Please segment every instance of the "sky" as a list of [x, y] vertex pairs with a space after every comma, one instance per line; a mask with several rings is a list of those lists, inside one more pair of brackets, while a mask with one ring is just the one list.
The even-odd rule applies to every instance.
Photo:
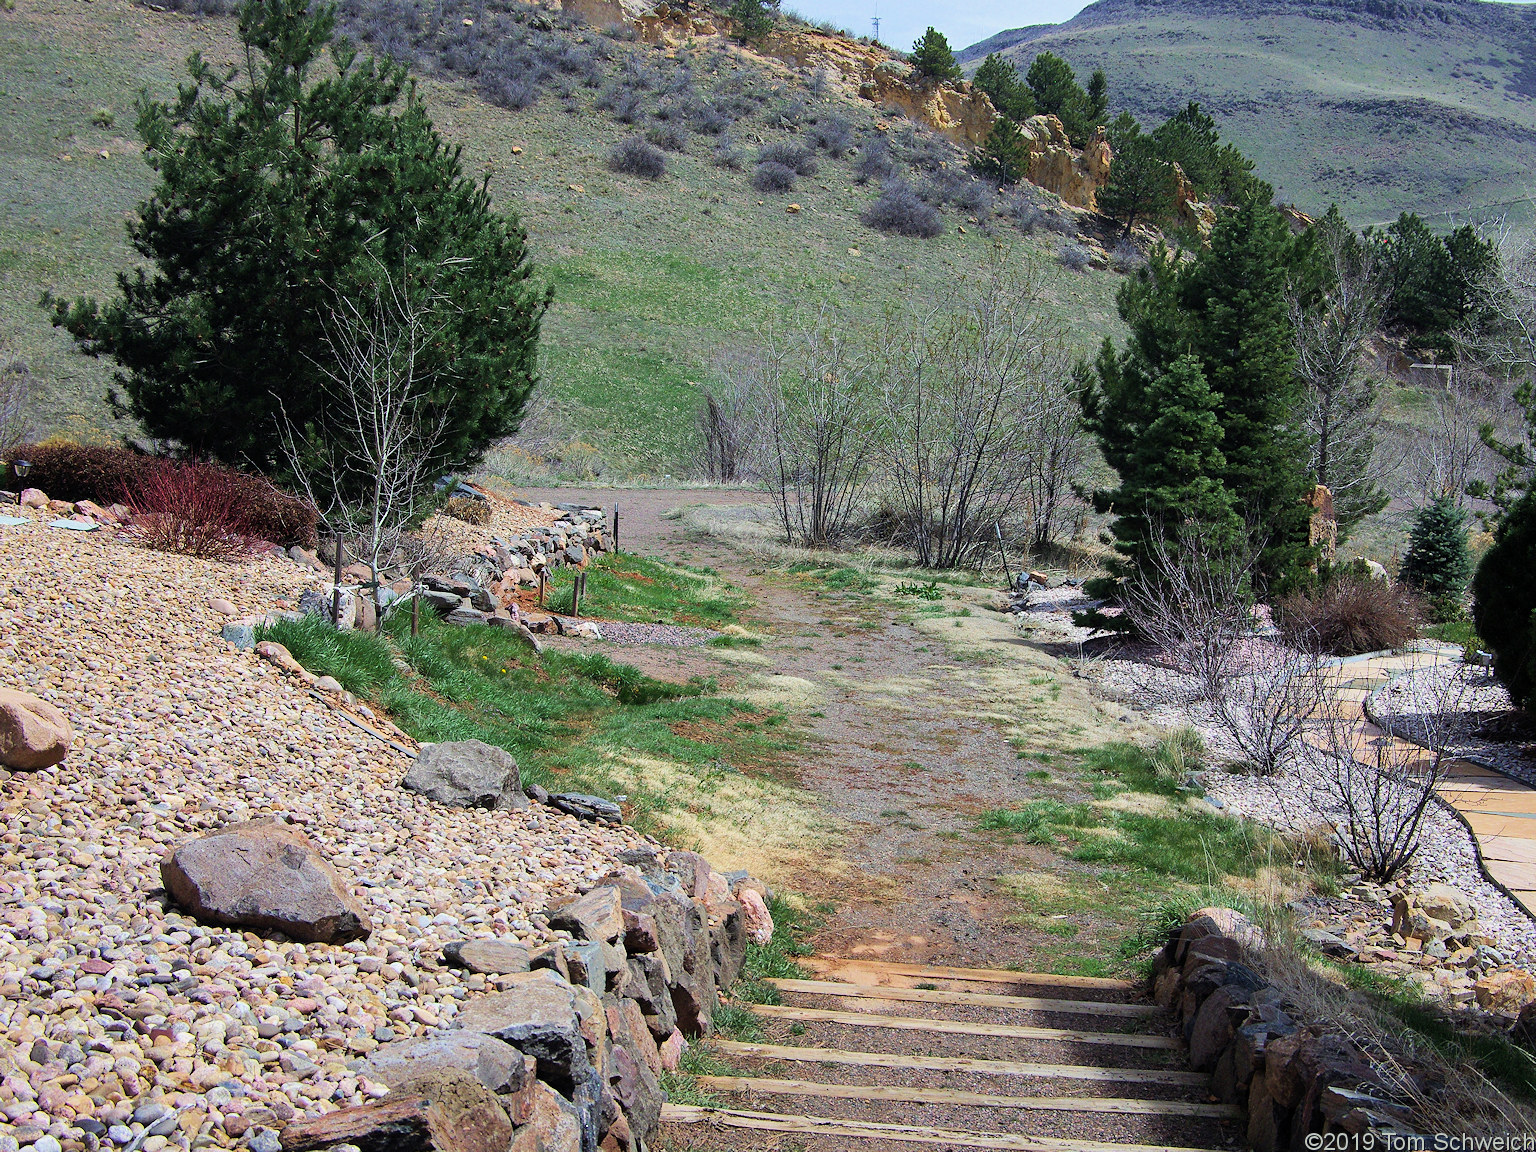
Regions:
[[869, 36], [872, 32], [871, 17], [879, 14], [881, 42], [906, 51], [931, 23], [947, 36], [956, 51], [1005, 29], [1034, 24], [1065, 22], [1087, 5], [1087, 0], [961, 0], [942, 5], [916, 0], [783, 0], [783, 6], [813, 21], [830, 21], [856, 34]]

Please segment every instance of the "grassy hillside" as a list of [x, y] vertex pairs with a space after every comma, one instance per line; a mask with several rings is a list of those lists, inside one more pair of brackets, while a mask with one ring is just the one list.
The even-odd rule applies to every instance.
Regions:
[[1193, 99], [1202, 102], [1283, 199], [1318, 212], [1336, 200], [1357, 225], [1388, 220], [1407, 208], [1431, 216], [1449, 213], [1462, 220], [1502, 214], [1526, 220], [1532, 215], [1530, 171], [1536, 163], [1536, 6], [1443, 0], [1099, 0], [1066, 24], [1013, 29], [966, 49], [961, 58], [973, 65], [995, 50], [1027, 67], [1037, 52], [1050, 49], [1084, 72], [1102, 66], [1110, 75], [1112, 108], [1127, 108], [1144, 121], [1159, 121]]
[[[427, 100], [440, 131], [464, 148], [466, 171], [488, 174], [496, 201], [522, 214], [542, 272], [558, 295], [546, 325], [544, 390], [557, 434], [586, 441], [620, 474], [680, 473], [691, 463], [694, 413], [712, 354], [798, 304], [830, 302], [867, 315], [902, 297], [928, 298], [999, 245], [1010, 261], [1039, 261], [1050, 306], [1084, 350], [1114, 328], [1112, 273], [1071, 271], [1056, 262], [1060, 233], [1027, 234], [963, 176], [958, 152], [900, 121], [879, 121], [874, 107], [820, 79], [742, 54], [716, 41], [666, 50], [534, 14], [537, 10], [510, 3], [474, 9], [484, 48], [513, 43], [561, 66], [508, 65], [529, 84], [511, 92], [481, 68], [474, 82], [445, 70], [443, 44], [390, 42], [391, 52], [420, 63]], [[43, 386], [37, 410], [41, 428], [100, 438], [122, 434], [102, 402], [110, 367], [78, 356], [35, 307], [41, 291], [108, 293], [115, 271], [133, 262], [121, 225], [152, 184], [132, 132], [134, 93], [172, 94], [194, 49], [217, 63], [234, 64], [233, 19], [154, 11], [119, 1], [19, 0], [0, 22], [0, 324], [12, 332]], [[857, 183], [855, 164], [886, 140], [896, 170], [944, 207], [944, 232], [931, 240], [889, 235], [866, 227], [858, 216], [876, 197], [879, 182]], [[618, 140], [669, 125], [656, 116], [706, 105], [735, 121], [722, 135], [705, 125], [689, 131], [685, 151], [667, 153], [668, 175], [656, 182], [610, 172], [606, 159]], [[820, 149], [818, 171], [786, 194], [754, 192], [750, 181], [758, 147], [776, 142], [811, 144], [817, 125], [845, 122], [856, 149], [838, 158]], [[739, 170], [714, 162], [723, 138], [743, 159]], [[634, 95], [633, 124], [620, 123], [612, 103]]]

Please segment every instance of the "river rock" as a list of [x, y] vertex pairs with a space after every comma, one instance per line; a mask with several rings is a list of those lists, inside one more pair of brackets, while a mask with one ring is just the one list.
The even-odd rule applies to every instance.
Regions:
[[385, 1044], [367, 1058], [363, 1070], [368, 1077], [394, 1088], [422, 1076], [452, 1069], [473, 1073], [482, 1084], [496, 1094], [513, 1094], [523, 1091], [535, 1077], [534, 1060], [497, 1038], [477, 1032], [451, 1031], [431, 1036]]
[[301, 832], [269, 821], [235, 824], [184, 843], [166, 855], [161, 864], [162, 881], [174, 900], [199, 920], [237, 927], [278, 930], [297, 940], [338, 944], [368, 936], [372, 928], [361, 902], [345, 888], [337, 871]]
[[54, 705], [31, 694], [7, 688], [0, 688], [0, 761], [6, 768], [28, 771], [43, 769], [60, 763], [68, 753], [73, 737], [72, 729], [65, 715]]

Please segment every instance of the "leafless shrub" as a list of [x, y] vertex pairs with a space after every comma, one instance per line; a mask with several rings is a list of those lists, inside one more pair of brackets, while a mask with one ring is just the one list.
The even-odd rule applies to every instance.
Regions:
[[739, 170], [743, 167], [745, 160], [744, 155], [729, 136], [722, 136], [712, 154], [712, 162], [717, 166], [731, 170]]
[[664, 154], [640, 137], [631, 137], [616, 145], [610, 155], [608, 164], [611, 170], [624, 174], [633, 175], [652, 180], [660, 180], [667, 170]]
[[895, 178], [899, 172], [886, 141], [877, 137], [866, 137], [859, 146], [859, 156], [854, 165], [855, 182], [862, 184], [872, 182], [884, 183]]
[[1265, 642], [1252, 642], [1232, 651], [1234, 657], [1241, 651], [1241, 663], [1232, 659], [1232, 670], [1211, 700], [1221, 727], [1257, 774], [1273, 777], [1306, 749], [1306, 736], [1319, 716], [1327, 711], [1330, 702], [1329, 675], [1324, 660], [1313, 652]]
[[758, 447], [758, 426], [764, 400], [761, 394], [761, 367], [755, 355], [723, 354], [716, 358], [713, 374], [719, 386], [706, 390], [698, 415], [702, 444], [701, 467], [706, 477], [716, 482], [729, 483], [745, 479], [753, 469], [755, 452]]
[[949, 568], [974, 561], [982, 549], [992, 545], [994, 525], [1017, 514], [1025, 497], [1035, 424], [1041, 412], [1045, 387], [1068, 370], [1057, 329], [1043, 318], [1038, 276], [1015, 274], [999, 265], [919, 312], [892, 315], [882, 333], [876, 355], [881, 384], [883, 431], [879, 439], [888, 483], [902, 531], [922, 566]]
[[759, 163], [754, 170], [752, 177], [752, 185], [757, 191], [779, 193], [792, 191], [795, 186], [795, 172], [789, 167], [780, 163], [769, 161]]
[[689, 134], [680, 125], [671, 123], [653, 125], [646, 133], [646, 138], [649, 143], [662, 150], [677, 153], [687, 153], [689, 142]]
[[836, 545], [849, 535], [875, 458], [876, 398], [865, 354], [847, 337], [842, 319], [824, 311], [804, 322], [789, 340], [771, 342], [764, 350], [743, 362], [743, 370], [751, 374], [750, 386], [761, 401], [765, 478], [774, 497], [777, 516], [787, 542], [807, 547]]
[[1426, 504], [1446, 495], [1462, 505], [1469, 482], [1475, 479], [1487, 452], [1478, 432], [1485, 413], [1477, 397], [1459, 382], [1441, 387], [1432, 387], [1428, 396], [1428, 411], [1415, 430], [1411, 446], [1405, 456], [1409, 484]]
[[1085, 272], [1092, 262], [1092, 255], [1087, 248], [1080, 244], [1072, 242], [1064, 242], [1058, 246], [1057, 255], [1058, 261], [1062, 266], [1076, 272]]
[[833, 158], [841, 158], [851, 149], [853, 142], [852, 128], [844, 118], [834, 116], [818, 122], [809, 135], [814, 144]]
[[441, 442], [450, 412], [425, 392], [418, 376], [418, 356], [442, 335], [447, 297], [438, 284], [452, 269], [428, 266], [413, 276], [377, 265], [372, 284], [355, 297], [341, 295], [326, 321], [327, 360], [321, 364], [324, 396], [319, 419], [300, 430], [285, 420], [283, 448], [300, 488], [333, 536], [355, 539], [374, 576], [375, 606], [382, 621], [383, 606], [378, 572], [400, 547], [409, 527], [424, 517], [432, 499], [431, 461]]
[[936, 209], [924, 203], [910, 187], [899, 181], [892, 181], [885, 186], [880, 196], [863, 214], [862, 219], [865, 224], [880, 231], [914, 237], [931, 238], [943, 232], [942, 217]]
[[790, 142], [777, 142], [765, 146], [759, 150], [759, 164], [777, 164], [792, 170], [796, 176], [808, 177], [816, 175], [819, 169], [816, 159], [809, 148]]
[[1446, 721], [1464, 684], [1458, 676], [1423, 681], [1419, 686], [1421, 704], [1414, 718], [1415, 745], [1380, 733], [1355, 709], [1319, 708], [1309, 724], [1311, 738], [1301, 747], [1306, 756], [1302, 770], [1295, 774], [1297, 799], [1335, 830], [1335, 837], [1344, 856], [1366, 878], [1385, 885], [1409, 865], [1419, 849], [1426, 812], [1446, 774], [1451, 759]]
[[1092, 440], [1083, 426], [1079, 398], [1081, 386], [1059, 360], [1043, 372], [1037, 386], [1034, 416], [1023, 444], [1024, 509], [1029, 522], [1028, 540], [1031, 550], [1047, 548], [1053, 543], [1071, 506], [1074, 488], [1096, 457]]
[[1190, 520], [1173, 529], [1155, 520], [1150, 525], [1144, 564], [1123, 585], [1122, 604], [1137, 632], [1155, 645], [1176, 668], [1195, 677], [1203, 698], [1214, 703], [1221, 697], [1236, 666], [1238, 645], [1252, 632], [1252, 583], [1260, 549], [1250, 537], [1236, 537]]
[[13, 449], [30, 441], [32, 434], [28, 416], [31, 402], [32, 380], [29, 366], [19, 355], [9, 334], [0, 332], [0, 460], [8, 460]]

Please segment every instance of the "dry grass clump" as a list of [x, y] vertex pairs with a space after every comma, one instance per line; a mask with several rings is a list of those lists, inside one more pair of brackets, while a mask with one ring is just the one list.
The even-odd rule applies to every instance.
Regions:
[[[1263, 916], [1265, 944], [1253, 959], [1269, 981], [1283, 990], [1298, 1020], [1329, 1026], [1359, 1046], [1392, 1096], [1413, 1109], [1421, 1131], [1464, 1134], [1536, 1132], [1536, 1108], [1502, 1090], [1483, 1070], [1494, 1066], [1489, 1053], [1476, 1050], [1473, 1034], [1401, 990], [1377, 996], [1350, 987], [1340, 973], [1300, 946], [1292, 924], [1279, 905], [1271, 905]], [[1497, 1056], [1536, 1065], [1536, 1061], [1521, 1049], [1489, 1037], [1491, 1047], [1499, 1049]], [[1425, 1029], [1444, 1033], [1437, 1037], [1415, 1025], [1419, 1016]]]
[[451, 498], [445, 504], [444, 511], [454, 518], [476, 526], [486, 526], [490, 521], [493, 513], [489, 501], [460, 496]]
[[1277, 607], [1279, 623], [1288, 640], [1305, 648], [1319, 650], [1338, 656], [1348, 656], [1400, 647], [1418, 635], [1422, 616], [1417, 598], [1403, 586], [1392, 586], [1383, 581], [1346, 575], [1330, 579], [1314, 590], [1297, 593], [1283, 599]]

